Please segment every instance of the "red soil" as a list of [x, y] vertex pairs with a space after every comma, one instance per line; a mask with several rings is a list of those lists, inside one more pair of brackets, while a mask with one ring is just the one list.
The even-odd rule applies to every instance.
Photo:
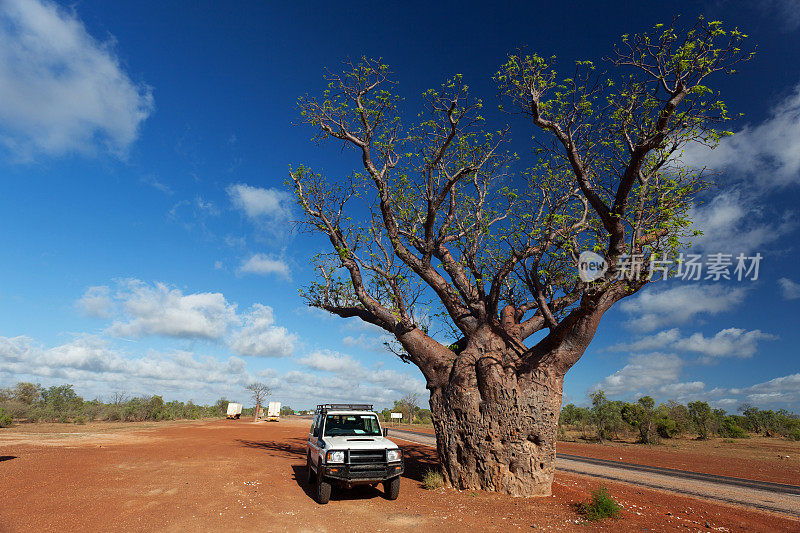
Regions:
[[425, 490], [420, 485], [422, 474], [434, 465], [435, 451], [427, 447], [406, 445], [407, 467], [398, 501], [383, 500], [379, 489], [335, 490], [331, 503], [321, 507], [311, 497], [305, 478], [305, 438], [308, 422], [285, 420], [276, 424], [221, 420], [114, 432], [113, 440], [102, 432], [79, 436], [22, 435], [30, 431], [0, 432], [0, 531], [200, 531], [367, 531], [434, 530], [499, 531], [540, 529], [630, 531], [652, 530], [667, 531], [708, 530], [708, 526], [733, 531], [800, 531], [800, 523], [785, 517], [609, 482], [609, 490], [625, 507], [622, 519], [584, 524], [574, 505], [588, 498], [588, 489], [598, 487], [598, 480], [558, 473], [551, 497], [527, 499], [477, 491]]

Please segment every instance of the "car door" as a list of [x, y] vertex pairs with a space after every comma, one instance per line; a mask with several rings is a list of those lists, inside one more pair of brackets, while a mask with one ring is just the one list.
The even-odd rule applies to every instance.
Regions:
[[316, 414], [313, 420], [308, 439], [308, 445], [312, 463], [312, 465], [317, 465], [320, 451], [319, 444], [320, 414]]

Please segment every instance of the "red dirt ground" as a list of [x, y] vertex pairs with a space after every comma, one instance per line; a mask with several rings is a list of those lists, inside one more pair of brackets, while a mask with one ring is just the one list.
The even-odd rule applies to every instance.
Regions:
[[109, 431], [100, 428], [78, 435], [33, 435], [26, 427], [0, 432], [0, 531], [262, 531], [372, 531], [433, 530], [500, 531], [541, 529], [595, 531], [710, 531], [800, 531], [800, 522], [779, 516], [608, 482], [609, 491], [625, 506], [621, 520], [584, 524], [574, 505], [588, 498], [588, 489], [598, 487], [598, 481], [575, 475], [558, 473], [551, 498], [514, 498], [499, 494], [445, 489], [426, 491], [419, 482], [423, 473], [434, 464], [435, 452], [428, 447], [404, 445], [408, 469], [397, 501], [384, 500], [379, 489], [366, 488], [336, 492], [328, 506], [320, 506], [312, 499], [305, 478], [305, 438], [308, 422], [285, 420], [276, 424], [221, 420]]
[[[800, 442], [793, 442], [778, 438], [753, 437], [734, 441], [716, 438], [702, 441], [691, 439], [676, 439], [666, 440], [660, 445], [651, 446], [624, 442], [607, 442], [602, 444], [586, 442], [574, 442], [558, 441], [557, 451], [567, 454], [706, 473], [796, 485], [800, 484]], [[397, 428], [433, 434], [433, 429], [416, 426], [402, 425]]]
[[800, 484], [800, 446], [796, 443], [778, 439], [755, 438], [739, 440], [734, 443], [721, 441], [703, 443], [688, 441], [681, 442], [676, 446], [665, 445], [649, 446], [637, 444], [602, 444], [559, 442], [556, 449], [562, 453], [699, 472], [796, 485]]

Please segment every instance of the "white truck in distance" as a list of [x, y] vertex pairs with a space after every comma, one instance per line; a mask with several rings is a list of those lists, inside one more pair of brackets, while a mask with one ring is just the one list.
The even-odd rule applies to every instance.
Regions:
[[324, 404], [317, 407], [308, 437], [307, 462], [308, 481], [316, 488], [316, 499], [321, 505], [329, 502], [333, 483], [347, 488], [360, 484], [368, 484], [374, 487], [379, 483], [383, 484], [385, 498], [395, 500], [399, 496], [400, 476], [404, 470], [402, 452], [396, 444], [386, 438], [387, 430], [381, 428], [378, 417], [369, 404]]
[[242, 411], [242, 404], [232, 402], [228, 404], [227, 411], [227, 419], [239, 419], [241, 415]]
[[281, 404], [280, 402], [269, 402], [268, 406], [267, 417], [266, 416], [267, 421], [276, 421], [276, 422], [280, 420], [280, 416]]

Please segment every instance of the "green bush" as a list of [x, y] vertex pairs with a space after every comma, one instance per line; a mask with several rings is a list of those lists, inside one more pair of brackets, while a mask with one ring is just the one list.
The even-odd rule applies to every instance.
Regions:
[[659, 436], [663, 438], [672, 438], [678, 435], [680, 432], [677, 422], [671, 418], [664, 416], [666, 417], [660, 417], [656, 419], [656, 430]]
[[423, 481], [423, 488], [430, 490], [434, 490], [440, 488], [444, 485], [444, 479], [441, 473], [437, 471], [433, 470], [429, 470], [424, 474]]
[[796, 427], [790, 431], [787, 435], [787, 439], [794, 441], [800, 441], [800, 427]]
[[719, 436], [732, 439], [741, 438], [748, 438], [747, 432], [737, 424], [737, 420], [732, 416], [728, 416], [723, 419], [719, 430]]
[[619, 518], [622, 506], [613, 499], [606, 489], [605, 485], [601, 485], [599, 489], [591, 491], [591, 499], [586, 503], [581, 504], [580, 509], [588, 521], [595, 521], [607, 518]]
[[0, 428], [10, 427], [11, 426], [13, 421], [12, 420], [11, 416], [7, 415], [3, 409], [0, 409]]

